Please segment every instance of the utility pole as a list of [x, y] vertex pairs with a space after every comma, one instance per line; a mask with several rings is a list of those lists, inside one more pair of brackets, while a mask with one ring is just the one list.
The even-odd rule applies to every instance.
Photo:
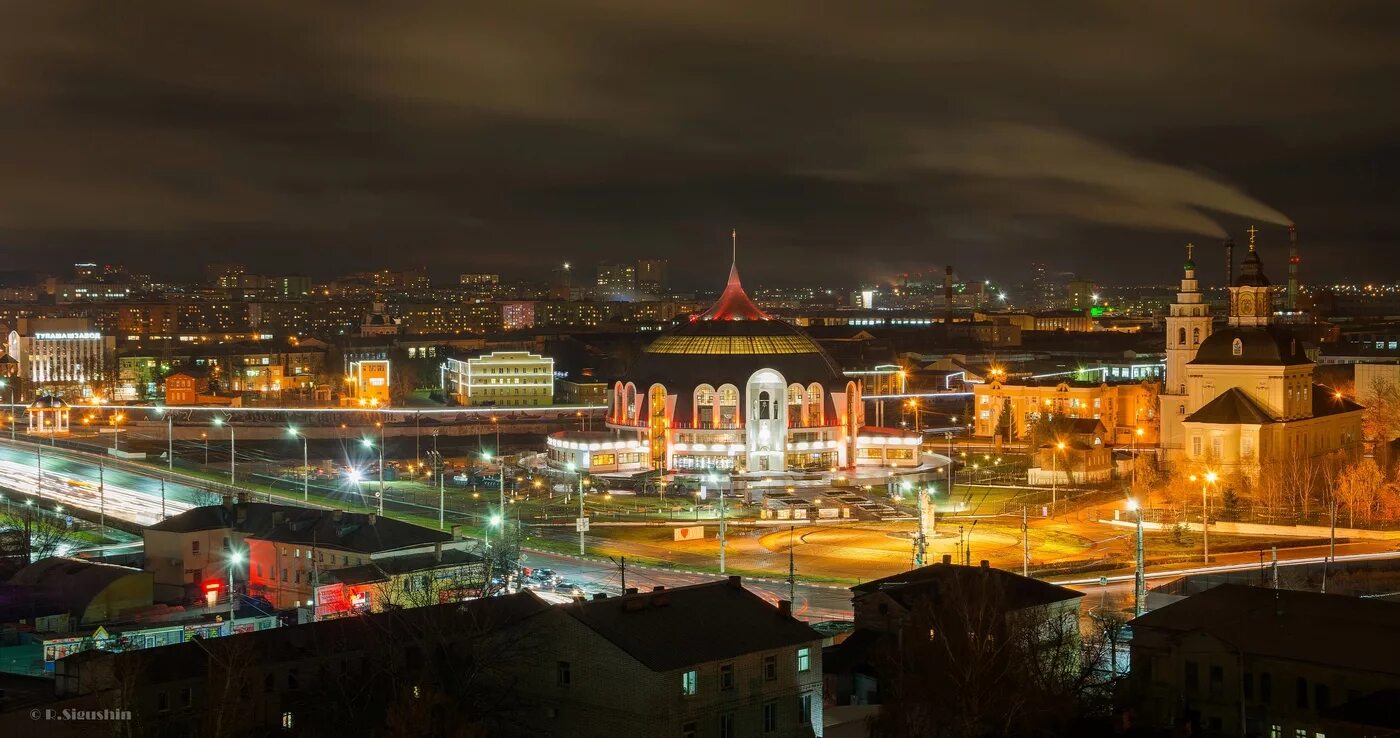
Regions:
[[917, 509], [917, 531], [914, 541], [914, 568], [922, 568], [925, 563], [927, 540], [925, 522], [927, 502], [925, 487], [920, 487], [916, 493]]
[[579, 513], [577, 525], [579, 536], [579, 556], [585, 555], [585, 529], [586, 525], [584, 507], [584, 472], [580, 469], [578, 483]]
[[105, 460], [99, 457], [99, 496], [100, 526], [104, 532], [106, 528], [105, 523]]
[[1023, 562], [1022, 573], [1023, 577], [1029, 577], [1029, 572], [1030, 550], [1028, 534], [1028, 518], [1027, 505], [1022, 504], [1022, 514], [1021, 529], [1023, 545]]
[[1328, 556], [1325, 558], [1320, 592], [1325, 594], [1329, 572], [1331, 562], [1335, 556], [1336, 522], [1336, 516], [1337, 508], [1335, 495], [1329, 504], [1330, 522], [1329, 547]]
[[161, 510], [161, 518], [162, 520], [166, 519], [166, 505], [165, 482], [162, 477], [160, 480]]
[[795, 563], [794, 542], [795, 526], [790, 525], [789, 552], [789, 569], [787, 581], [789, 586], [789, 603], [795, 603]]
[[622, 594], [627, 594], [626, 571], [626, 557], [623, 556], [619, 559], [609, 558], [618, 568], [620, 575], [620, 584]]
[[1278, 554], [1277, 547], [1273, 546], [1271, 549], [1272, 588], [1276, 590], [1279, 589], [1278, 565]]
[[1145, 611], [1145, 600], [1146, 596], [1145, 581], [1144, 534], [1142, 511], [1141, 507], [1136, 500], [1130, 500], [1129, 505], [1136, 514], [1136, 530], [1134, 608], [1135, 617], [1143, 615]]
[[168, 450], [167, 454], [168, 458], [168, 470], [173, 472], [173, 416], [167, 412], [167, 430]]

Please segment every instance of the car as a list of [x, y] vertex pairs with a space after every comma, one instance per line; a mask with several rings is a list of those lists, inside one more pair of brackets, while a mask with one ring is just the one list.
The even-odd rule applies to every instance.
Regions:
[[543, 568], [537, 569], [531, 574], [536, 580], [546, 581], [551, 580], [555, 578], [556, 574], [552, 569]]

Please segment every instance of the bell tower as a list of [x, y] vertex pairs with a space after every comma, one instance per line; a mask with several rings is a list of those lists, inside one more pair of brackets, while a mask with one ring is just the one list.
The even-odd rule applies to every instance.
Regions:
[[1194, 358], [1201, 343], [1210, 335], [1212, 328], [1212, 317], [1199, 289], [1193, 257], [1194, 244], [1188, 244], [1184, 272], [1176, 298], [1166, 319], [1166, 372], [1162, 394], [1175, 395], [1185, 395], [1186, 365]]
[[1256, 249], [1257, 228], [1252, 225], [1246, 230], [1249, 235], [1248, 253], [1242, 262], [1239, 276], [1230, 287], [1228, 323], [1232, 326], [1266, 326], [1271, 322], [1273, 310], [1272, 301], [1272, 292], [1269, 280], [1263, 273], [1262, 264]]

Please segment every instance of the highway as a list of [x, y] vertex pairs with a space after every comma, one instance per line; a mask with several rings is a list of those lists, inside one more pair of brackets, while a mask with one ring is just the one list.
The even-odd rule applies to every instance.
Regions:
[[[218, 504], [218, 493], [169, 480], [162, 485], [153, 468], [151, 477], [104, 465], [96, 456], [68, 450], [0, 443], [0, 488], [34, 496], [42, 455], [42, 507], [51, 511], [54, 504], [97, 512], [146, 526], [196, 505]], [[623, 573], [611, 561], [527, 549], [525, 566], [551, 569], [589, 592], [621, 593]], [[1084, 610], [1122, 610], [1131, 607], [1133, 574], [1122, 570], [1104, 576], [1055, 577], [1049, 580], [1084, 592]], [[851, 618], [850, 592], [846, 586], [799, 582], [793, 589], [795, 614], [808, 621], [846, 620]], [[716, 580], [718, 575], [699, 571], [698, 558], [691, 555], [689, 563], [679, 563], [673, 568], [627, 565], [627, 586], [647, 590], [660, 585], [668, 588]], [[1211, 566], [1194, 566], [1148, 571], [1148, 581], [1193, 574], [1229, 572], [1260, 569], [1259, 552], [1223, 554]], [[1387, 542], [1369, 541], [1338, 544], [1336, 561], [1400, 558]], [[1321, 562], [1326, 556], [1325, 546], [1279, 549], [1280, 567]], [[770, 601], [790, 598], [786, 581], [746, 577], [746, 585]], [[436, 512], [436, 508], [388, 498], [385, 503], [390, 509], [410, 507]], [[448, 523], [465, 520], [463, 514], [449, 511]], [[7, 493], [7, 504], [16, 504]]]

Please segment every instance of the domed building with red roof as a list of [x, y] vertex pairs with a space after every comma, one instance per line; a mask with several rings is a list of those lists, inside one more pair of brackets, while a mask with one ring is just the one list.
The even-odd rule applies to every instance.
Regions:
[[921, 465], [921, 434], [916, 431], [866, 427], [860, 381], [847, 376], [818, 343], [792, 324], [764, 313], [745, 293], [736, 266], [732, 266], [725, 289], [711, 308], [682, 321], [648, 344], [623, 377], [611, 386], [606, 424], [610, 432], [586, 434], [562, 431], [549, 438], [553, 466], [584, 462], [592, 472], [657, 470], [697, 475], [711, 471], [757, 475], [791, 472], [828, 472], [864, 469], [912, 469]]

